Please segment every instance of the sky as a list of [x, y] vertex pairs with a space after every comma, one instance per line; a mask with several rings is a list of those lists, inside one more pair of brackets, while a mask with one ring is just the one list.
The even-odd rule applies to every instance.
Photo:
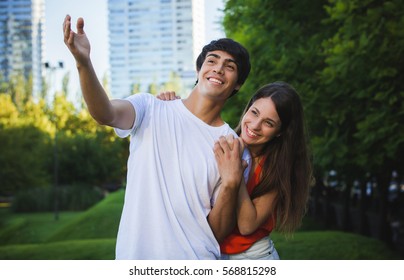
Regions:
[[[90, 41], [91, 47], [91, 51], [90, 56], [98, 78], [101, 80], [104, 75], [108, 73], [108, 38], [107, 15], [107, 4], [108, 0], [71, 0], [67, 1], [53, 0], [45, 0], [45, 62], [49, 63], [51, 67], [56, 67], [56, 70], [47, 76], [51, 83], [56, 85], [51, 91], [60, 90], [61, 86], [61, 79], [65, 73], [70, 72], [70, 84], [69, 88], [71, 101], [75, 102], [79, 92], [79, 85], [78, 76], [73, 57], [63, 42], [63, 35], [62, 26], [64, 18], [68, 13], [72, 18], [72, 29], [76, 31], [75, 25], [77, 18], [83, 17], [85, 22], [84, 29]], [[207, 12], [206, 42], [225, 36], [221, 26], [216, 23], [222, 16], [220, 11], [224, 5], [222, 0], [205, 0], [205, 12]], [[57, 68], [59, 61], [63, 62], [65, 68], [61, 69]]]

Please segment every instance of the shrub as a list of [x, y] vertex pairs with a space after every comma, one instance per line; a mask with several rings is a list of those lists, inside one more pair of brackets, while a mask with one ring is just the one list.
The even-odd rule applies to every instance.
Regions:
[[12, 209], [15, 212], [43, 212], [55, 210], [56, 205], [58, 210], [63, 211], [76, 211], [85, 210], [97, 203], [104, 197], [100, 189], [94, 187], [83, 185], [75, 185], [71, 186], [61, 186], [57, 189], [53, 188], [34, 188], [18, 192], [16, 196], [13, 198]]

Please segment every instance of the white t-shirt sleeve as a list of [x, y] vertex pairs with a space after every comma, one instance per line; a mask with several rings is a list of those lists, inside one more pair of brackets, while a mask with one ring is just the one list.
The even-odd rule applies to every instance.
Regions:
[[130, 135], [135, 133], [137, 126], [138, 128], [141, 124], [147, 109], [151, 100], [151, 98], [155, 98], [150, 94], [146, 93], [139, 93], [130, 96], [124, 99], [130, 102], [134, 108], [135, 112], [135, 118], [133, 127], [131, 129], [125, 130], [117, 128], [115, 128], [115, 132], [120, 138], [124, 138]]

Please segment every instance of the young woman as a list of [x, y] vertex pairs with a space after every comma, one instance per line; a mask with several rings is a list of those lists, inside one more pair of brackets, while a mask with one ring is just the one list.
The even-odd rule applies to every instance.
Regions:
[[[237, 225], [233, 232], [220, 244], [223, 259], [279, 259], [279, 256], [269, 235], [275, 229], [288, 235], [298, 228], [305, 213], [312, 176], [304, 123], [302, 104], [298, 94], [294, 88], [285, 82], [275, 82], [264, 86], [257, 91], [246, 106], [240, 122], [235, 130], [251, 153], [252, 160], [249, 178], [246, 184], [242, 183], [240, 187], [237, 210]], [[227, 141], [216, 141], [214, 149], [219, 170], [221, 177], [230, 176], [239, 170], [239, 160], [222, 154], [231, 152], [231, 138], [226, 138]], [[161, 93], [158, 98], [168, 100], [176, 98], [173, 92]]]
[[[237, 214], [237, 227], [221, 244], [222, 259], [280, 259], [269, 236], [273, 229], [288, 234], [298, 228], [305, 213], [308, 198], [311, 179], [311, 170], [305, 130], [302, 105], [298, 94], [294, 88], [285, 82], [276, 82], [264, 86], [257, 91], [247, 105], [236, 131], [250, 151], [252, 158], [251, 170], [248, 182], [240, 186]], [[218, 162], [219, 171], [226, 176], [224, 170], [232, 168], [232, 164], [236, 163], [224, 159]], [[220, 141], [215, 146], [215, 153], [223, 153]]]

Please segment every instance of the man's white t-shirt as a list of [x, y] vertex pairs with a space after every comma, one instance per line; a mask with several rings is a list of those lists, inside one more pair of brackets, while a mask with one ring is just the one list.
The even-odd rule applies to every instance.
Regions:
[[235, 133], [227, 124], [217, 127], [209, 126], [190, 112], [183, 104], [182, 99], [169, 102], [159, 100], [150, 94], [144, 93], [138, 93], [127, 98], [135, 108], [136, 118], [132, 130], [125, 130], [115, 129], [116, 133], [121, 137], [131, 136], [125, 200], [118, 233], [116, 248], [116, 259], [217, 259], [220, 255], [220, 248], [208, 223], [207, 218], [218, 192], [219, 173], [213, 151], [214, 142], [221, 136]]

